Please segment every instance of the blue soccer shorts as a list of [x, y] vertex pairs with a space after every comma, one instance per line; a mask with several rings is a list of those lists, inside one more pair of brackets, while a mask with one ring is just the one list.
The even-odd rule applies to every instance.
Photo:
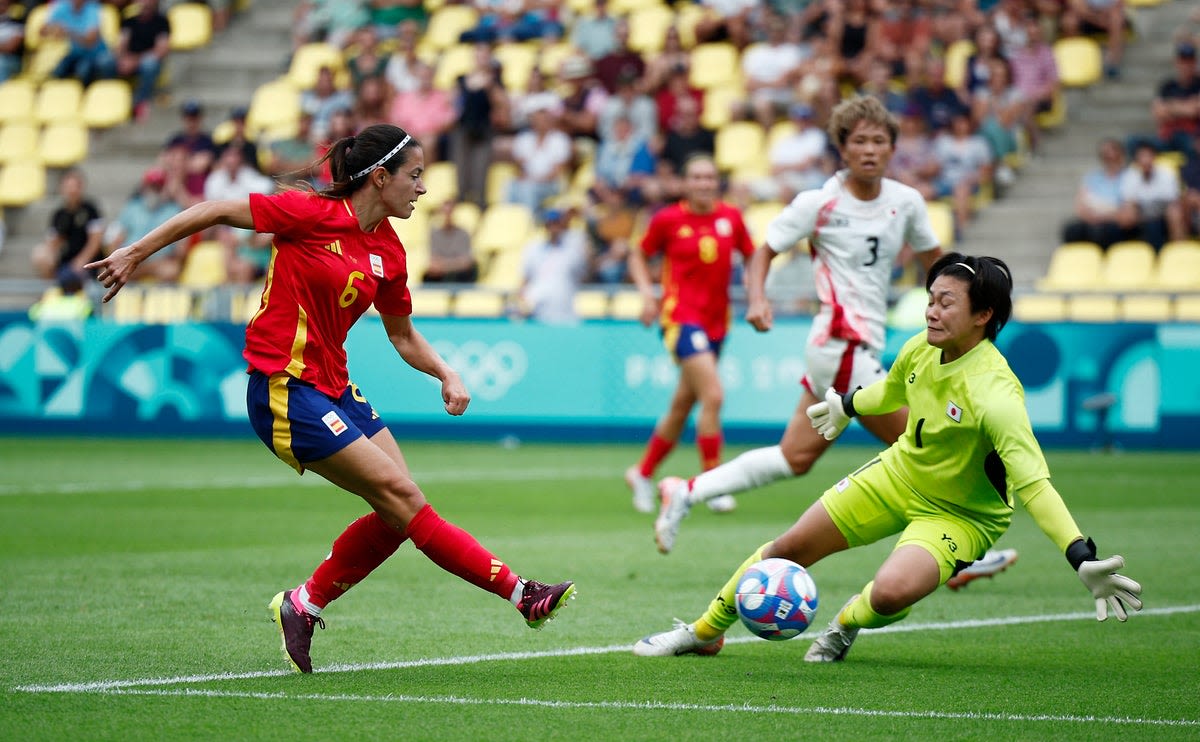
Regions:
[[711, 352], [715, 357], [719, 358], [723, 340], [715, 340], [709, 336], [701, 326], [692, 324], [663, 326], [662, 335], [665, 348], [678, 364], [687, 358], [700, 353]]
[[247, 390], [247, 408], [250, 421], [257, 435], [278, 458], [303, 474], [305, 464], [324, 459], [338, 452], [362, 436], [370, 438], [386, 426], [355, 384], [351, 383], [338, 399], [329, 397], [312, 386], [286, 374], [268, 375], [255, 371], [250, 374]]

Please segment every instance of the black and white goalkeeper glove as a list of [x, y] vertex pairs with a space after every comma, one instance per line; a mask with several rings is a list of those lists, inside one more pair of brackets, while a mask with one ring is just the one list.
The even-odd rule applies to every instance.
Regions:
[[807, 407], [806, 412], [815, 430], [827, 440], [831, 441], [837, 438], [849, 423], [851, 418], [856, 415], [851, 398], [858, 388], [845, 395], [840, 394], [832, 388], [828, 388], [825, 394], [825, 400]]
[[1115, 572], [1126, 565], [1122, 556], [1116, 555], [1097, 561], [1095, 543], [1090, 539], [1074, 541], [1067, 549], [1066, 557], [1076, 571], [1080, 579], [1095, 599], [1097, 621], [1106, 621], [1110, 608], [1119, 621], [1127, 621], [1127, 607], [1137, 612], [1143, 605], [1140, 596], [1142, 588], [1139, 583]]

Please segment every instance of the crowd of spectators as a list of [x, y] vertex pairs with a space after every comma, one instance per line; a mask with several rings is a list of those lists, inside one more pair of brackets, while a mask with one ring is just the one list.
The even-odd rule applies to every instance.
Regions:
[[1075, 198], [1073, 215], [1062, 227], [1062, 242], [1091, 242], [1105, 249], [1120, 241], [1145, 241], [1157, 251], [1169, 242], [1200, 238], [1200, 72], [1197, 68], [1197, 37], [1182, 31], [1174, 50], [1174, 73], [1161, 81], [1151, 106], [1156, 130], [1129, 134], [1125, 141], [1106, 139], [1099, 143], [1097, 153], [1099, 163], [1081, 178]]
[[[133, 197], [185, 207], [199, 199], [268, 190], [304, 179], [321, 187], [330, 175], [306, 169], [335, 139], [382, 120], [406, 127], [424, 146], [428, 165], [445, 159], [455, 166], [459, 200], [487, 208], [492, 164], [510, 162], [515, 174], [498, 198], [527, 207], [544, 227], [528, 252], [543, 255], [561, 234], [581, 234], [588, 251], [580, 282], [624, 283], [624, 256], [651, 213], [681, 197], [680, 171], [689, 156], [717, 152], [716, 120], [758, 128], [764, 155], [748, 152], [721, 167], [725, 197], [741, 207], [763, 201], [781, 204], [831, 175], [840, 164], [824, 128], [830, 108], [847, 95], [875, 95], [902, 121], [889, 175], [952, 205], [956, 230], [966, 230], [987, 199], [1019, 184], [1015, 165], [1042, 146], [1038, 116], [1053, 109], [1062, 95], [1052, 44], [1067, 35], [1102, 35], [1105, 75], [1120, 77], [1127, 15], [1121, 0], [709, 0], [698, 3], [698, 19], [684, 37], [680, 24], [669, 25], [654, 51], [639, 52], [630, 46], [630, 17], [597, 0], [586, 11], [548, 0], [469, 1], [480, 21], [457, 40], [475, 46], [471, 68], [451, 80], [438, 80], [436, 62], [421, 46], [430, 15], [419, 0], [309, 0], [295, 10], [293, 48], [324, 41], [341, 50], [346, 64], [322, 68], [301, 98], [302, 113], [295, 135], [257, 143], [245, 136], [245, 109], [230, 112], [233, 136], [218, 144], [202, 126], [202, 108], [192, 100], [180, 108], [182, 123]], [[1106, 243], [1136, 235], [1157, 244], [1197, 234], [1200, 197], [1196, 144], [1200, 126], [1200, 84], [1195, 63], [1195, 39], [1180, 37], [1174, 75], [1162, 85], [1152, 111], [1159, 128], [1101, 146], [1104, 167], [1082, 183], [1076, 216], [1063, 235]], [[431, 217], [429, 281], [473, 282], [487, 268], [470, 249], [470, 234], [454, 223], [454, 202], [440, 198], [441, 210]], [[719, 42], [734, 49], [740, 93], [732, 98], [710, 95], [694, 79], [692, 43]], [[507, 43], [535, 46], [544, 53], [565, 42], [572, 48], [552, 70], [536, 64], [519, 86], [507, 84], [500, 48]], [[250, 281], [261, 275], [263, 248], [244, 235], [210, 235], [228, 245], [231, 276]], [[145, 30], [112, 54], [115, 73], [142, 75], [162, 36]], [[949, 50], [970, 43], [972, 49], [956, 75], [948, 74]], [[1188, 159], [1184, 167], [1161, 174], [1164, 150]], [[537, 293], [538, 272], [526, 265], [527, 292]], [[122, 226], [132, 236], [144, 213]], [[58, 0], [72, 7], [96, 3]], [[1175, 198], [1165, 198], [1175, 177]]]

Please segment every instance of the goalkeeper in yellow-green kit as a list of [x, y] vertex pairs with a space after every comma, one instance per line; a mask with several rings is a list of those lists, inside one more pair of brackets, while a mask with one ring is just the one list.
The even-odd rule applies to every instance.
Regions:
[[1085, 539], [1049, 478], [1048, 468], [1026, 413], [1022, 386], [993, 342], [1012, 310], [1012, 280], [1008, 267], [999, 259], [948, 253], [931, 266], [927, 278], [926, 331], [907, 341], [885, 379], [842, 395], [832, 390], [806, 411], [817, 431], [832, 441], [856, 414], [880, 415], [907, 406], [910, 411], [906, 430], [896, 443], [827, 490], [782, 536], [760, 547], [741, 564], [698, 621], [643, 638], [633, 648], [638, 656], [714, 654], [722, 648], [724, 632], [737, 620], [734, 592], [744, 570], [761, 559], [780, 556], [808, 567], [831, 554], [900, 533], [898, 543], [870, 581], [846, 603], [805, 655], [808, 662], [842, 661], [861, 628], [880, 628], [907, 617], [912, 606], [980, 556], [1009, 528], [1015, 498], [1063, 553], [1095, 600], [1098, 621], [1107, 619], [1109, 609], [1123, 622], [1129, 609], [1141, 610], [1140, 584], [1115, 572], [1125, 565], [1120, 555], [1098, 561], [1093, 541]]

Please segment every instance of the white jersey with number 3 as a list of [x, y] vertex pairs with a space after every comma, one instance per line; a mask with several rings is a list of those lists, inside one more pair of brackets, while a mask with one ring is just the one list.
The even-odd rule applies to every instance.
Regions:
[[766, 243], [776, 253], [786, 252], [807, 236], [812, 248], [813, 272], [821, 307], [809, 337], [809, 343], [823, 344], [831, 337], [861, 343], [880, 353], [884, 348], [887, 304], [893, 265], [905, 242], [919, 253], [939, 247], [922, 197], [914, 188], [884, 177], [879, 196], [869, 202], [856, 199], [844, 185], [849, 171], [842, 170], [833, 176], [819, 189], [802, 192], [767, 226]]

